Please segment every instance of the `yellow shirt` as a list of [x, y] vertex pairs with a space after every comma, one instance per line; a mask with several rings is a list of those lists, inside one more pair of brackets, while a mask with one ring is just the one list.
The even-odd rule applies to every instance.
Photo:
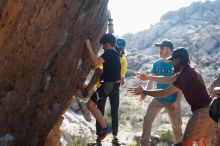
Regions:
[[121, 78], [124, 78], [127, 70], [127, 61], [125, 56], [124, 55], [120, 58], [121, 66]]
[[[125, 78], [125, 76], [127, 69], [127, 61], [125, 56], [123, 55], [124, 56], [120, 57], [121, 69], [121, 78]], [[101, 83], [99, 82], [98, 83], [97, 81], [96, 86], [98, 89], [101, 85]], [[98, 67], [102, 69], [103, 69], [103, 65], [99, 65]]]

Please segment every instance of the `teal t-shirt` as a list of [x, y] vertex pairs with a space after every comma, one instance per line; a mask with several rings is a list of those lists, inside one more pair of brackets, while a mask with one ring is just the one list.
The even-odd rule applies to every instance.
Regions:
[[[160, 59], [155, 62], [154, 62], [153, 66], [151, 70], [151, 73], [156, 75], [157, 76], [172, 76], [174, 75], [173, 71], [173, 67], [172, 62], [165, 63], [162, 59]], [[163, 103], [171, 103], [175, 101], [177, 96], [177, 93], [173, 94], [164, 98], [158, 98], [159, 101]], [[171, 85], [169, 84], [165, 84], [157, 83], [156, 86], [157, 89], [165, 89], [169, 86]]]

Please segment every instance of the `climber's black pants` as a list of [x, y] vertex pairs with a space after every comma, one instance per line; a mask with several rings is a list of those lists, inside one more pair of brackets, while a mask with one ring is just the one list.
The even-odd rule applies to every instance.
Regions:
[[[113, 87], [111, 91], [108, 95], [103, 95], [103, 87], [102, 85], [99, 89], [98, 87], [97, 91], [92, 95], [91, 99], [97, 104], [97, 108], [99, 109], [103, 116], [104, 116], [105, 110], [105, 106], [107, 97], [109, 97], [110, 104], [111, 108], [112, 128], [112, 134], [116, 136], [117, 136], [118, 132], [118, 118], [119, 102], [120, 102], [119, 97], [119, 91], [120, 83], [114, 83]], [[97, 121], [96, 122], [96, 133], [98, 133], [101, 128], [101, 127]], [[98, 95], [96, 94], [99, 93]]]

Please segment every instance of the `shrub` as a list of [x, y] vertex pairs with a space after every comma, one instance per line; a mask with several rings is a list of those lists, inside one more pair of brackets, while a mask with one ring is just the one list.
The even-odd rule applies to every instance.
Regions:
[[136, 142], [132, 142], [132, 143], [127, 146], [137, 146], [137, 143]]
[[79, 136], [74, 136], [71, 142], [66, 145], [67, 146], [87, 146], [87, 145], [91, 139], [89, 138], [88, 134], [84, 131], [82, 127], [80, 126]]
[[172, 145], [174, 142], [174, 137], [173, 133], [169, 130], [167, 131], [161, 131], [160, 134], [160, 139], [165, 142], [169, 145]]
[[84, 137], [75, 137], [72, 142], [67, 144], [67, 146], [87, 146], [88, 140], [88, 138]]

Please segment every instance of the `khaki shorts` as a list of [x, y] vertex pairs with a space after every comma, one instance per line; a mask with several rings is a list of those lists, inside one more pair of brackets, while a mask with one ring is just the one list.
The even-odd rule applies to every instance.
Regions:
[[209, 139], [207, 138], [211, 138], [215, 136], [216, 129], [216, 125], [215, 121], [210, 118], [209, 115], [209, 107], [204, 107], [206, 108], [202, 108], [195, 111], [189, 120], [188, 125], [187, 123], [186, 129], [184, 135], [184, 139], [189, 139], [193, 141], [196, 141], [202, 138]]

